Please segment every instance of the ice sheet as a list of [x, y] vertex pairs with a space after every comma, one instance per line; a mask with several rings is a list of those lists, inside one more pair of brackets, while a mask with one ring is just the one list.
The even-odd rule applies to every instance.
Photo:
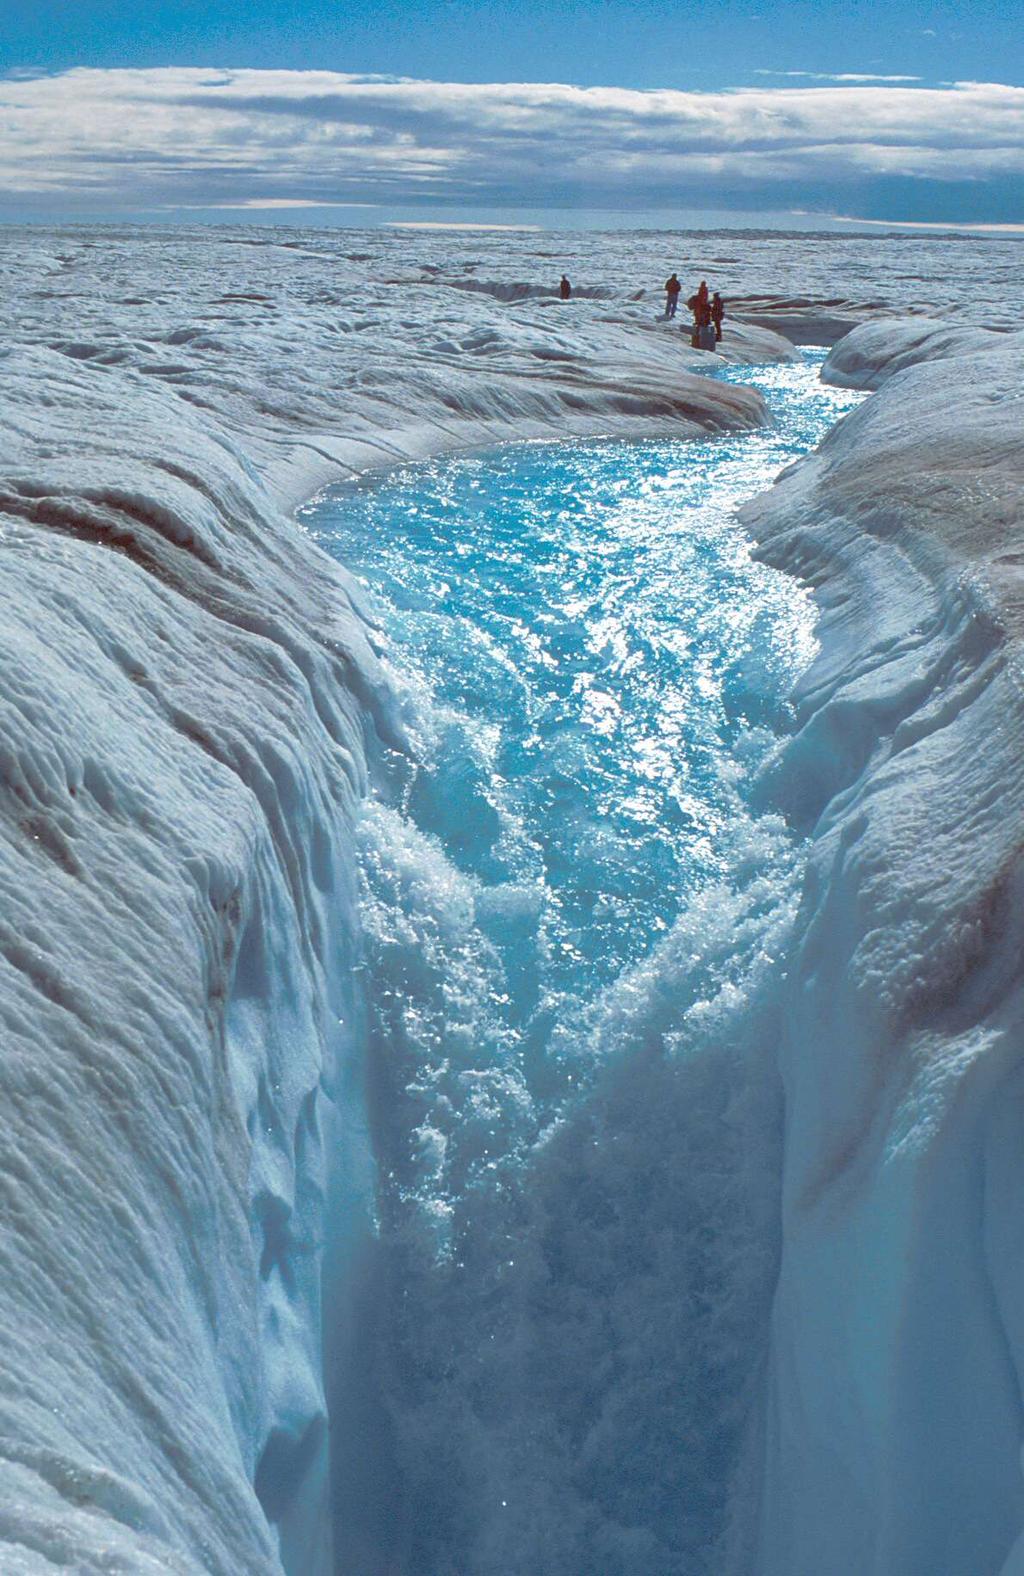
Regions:
[[[355, 589], [282, 512], [350, 469], [512, 437], [711, 432], [760, 420], [756, 397], [699, 375], [707, 363], [658, 317], [659, 283], [683, 251], [759, 316], [794, 312], [778, 281], [795, 281], [797, 317], [958, 308], [951, 269], [970, 275], [973, 312], [1010, 319], [1015, 258], [1001, 246], [738, 238], [499, 238], [296, 232], [30, 231], [0, 240], [6, 328], [0, 353], [0, 573], [3, 601], [0, 816], [3, 1209], [0, 1290], [0, 1550], [11, 1575], [51, 1569], [248, 1573], [330, 1569], [322, 1500], [325, 1436], [319, 1326], [322, 1214], [338, 1222], [330, 1306], [343, 1317], [348, 1271], [374, 1229], [353, 966], [352, 815], [372, 752], [404, 727]], [[1020, 350], [904, 370], [749, 517], [774, 561], [810, 580], [823, 606], [823, 656], [802, 690], [803, 730], [766, 776], [763, 792], [814, 833], [814, 853], [787, 969], [779, 1059], [786, 1089], [783, 1273], [775, 1306], [763, 1484], [755, 1438], [744, 1499], [734, 1507], [738, 1571], [758, 1504], [756, 1568], [767, 1576], [867, 1569], [971, 1576], [999, 1566], [1021, 1529], [1019, 1145]], [[563, 267], [596, 292], [567, 306], [511, 286], [547, 289]], [[753, 333], [731, 343], [746, 358], [790, 353]]]

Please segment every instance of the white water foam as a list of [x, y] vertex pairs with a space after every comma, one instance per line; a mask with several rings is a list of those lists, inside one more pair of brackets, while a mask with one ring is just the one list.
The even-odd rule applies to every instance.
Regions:
[[755, 563], [730, 511], [852, 397], [815, 388], [809, 366], [757, 375], [775, 405], [777, 426], [766, 434], [703, 445], [546, 446], [419, 468], [326, 501], [306, 521], [367, 582], [404, 673], [416, 758], [393, 757], [383, 798], [369, 802], [360, 825], [374, 1141], [381, 1172], [381, 1230], [355, 1346], [334, 1376], [338, 1569], [432, 1575], [607, 1571], [609, 1576], [711, 1571], [751, 1533], [730, 1515], [753, 1430], [778, 1253], [780, 1090], [775, 1062], [778, 963], [799, 891], [802, 852], [779, 815], [751, 808], [748, 790], [786, 727], [785, 690], [813, 653], [811, 606], [793, 582]]

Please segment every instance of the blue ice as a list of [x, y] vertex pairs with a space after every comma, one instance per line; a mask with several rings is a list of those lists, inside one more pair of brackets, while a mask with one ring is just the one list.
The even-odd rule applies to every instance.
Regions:
[[755, 560], [733, 512], [815, 442], [858, 396], [821, 387], [810, 351], [799, 365], [726, 372], [763, 389], [774, 421], [762, 431], [702, 442], [524, 444], [413, 466], [335, 492], [306, 512], [305, 525], [364, 582], [406, 701], [410, 749], [379, 751], [378, 786], [362, 824], [364, 966], [381, 1230], [363, 1286], [361, 1327], [331, 1376], [338, 1569], [406, 1576], [680, 1575], [723, 1570], [743, 1558], [745, 1475], [777, 1253], [778, 1089], [772, 1058], [776, 952], [792, 911], [801, 849], [781, 816], [753, 807], [749, 790], [789, 724], [788, 691], [814, 652], [814, 606], [796, 583]]

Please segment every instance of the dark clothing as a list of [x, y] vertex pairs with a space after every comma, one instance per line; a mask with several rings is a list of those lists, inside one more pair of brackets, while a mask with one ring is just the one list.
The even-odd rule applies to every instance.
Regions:
[[719, 293], [715, 292], [712, 298], [710, 312], [710, 318], [714, 325], [716, 341], [720, 341], [722, 337], [722, 324], [725, 313], [724, 303]]
[[702, 348], [702, 331], [711, 325], [711, 305], [707, 285], [703, 280], [698, 290], [687, 300], [687, 305], [693, 315], [693, 326], [691, 334], [691, 343], [694, 348]]
[[567, 277], [563, 275], [560, 282], [559, 290], [560, 298], [563, 300], [570, 300], [572, 287], [570, 282]]
[[666, 318], [673, 318], [676, 314], [679, 296], [681, 292], [681, 285], [677, 277], [673, 275], [665, 283], [666, 299]]

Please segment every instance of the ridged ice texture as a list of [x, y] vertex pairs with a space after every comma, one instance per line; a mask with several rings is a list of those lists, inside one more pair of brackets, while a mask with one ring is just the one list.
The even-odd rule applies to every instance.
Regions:
[[925, 319], [894, 319], [861, 323], [833, 348], [822, 369], [822, 378], [832, 385], [865, 390], [875, 390], [897, 373], [920, 363], [970, 356], [1001, 356], [1013, 350], [1020, 354], [1024, 335], [997, 331], [985, 325], [958, 322], [941, 324]]
[[[656, 322], [659, 280], [686, 260], [800, 332], [888, 307], [960, 311], [963, 279], [976, 317], [1020, 320], [1017, 252], [980, 242], [814, 241], [781, 237], [444, 237], [300, 232], [31, 230], [0, 239], [5, 325], [0, 364], [0, 572], [3, 602], [0, 821], [3, 1209], [0, 1229], [0, 1565], [14, 1576], [52, 1569], [243, 1573], [280, 1570], [279, 1525], [292, 1569], [325, 1568], [319, 1282], [321, 1195], [326, 1185], [337, 1238], [331, 1308], [343, 1312], [346, 1262], [372, 1227], [358, 1051], [348, 990], [354, 905], [351, 830], [367, 733], [397, 743], [400, 724], [345, 580], [280, 513], [347, 469], [517, 436], [678, 434], [749, 427], [761, 414], [756, 399], [687, 378], [693, 361], [675, 331]], [[991, 520], [1006, 607], [1013, 593], [1020, 426], [1007, 417], [1019, 383], [978, 368], [967, 421], [956, 424], [961, 383], [893, 383], [890, 460], [876, 477], [875, 434], [862, 440], [811, 551], [794, 536], [788, 559], [842, 575], [862, 518], [893, 535], [904, 513], [919, 525], [912, 564], [936, 618], [931, 652], [959, 651], [957, 578], [935, 579], [923, 543], [952, 520], [951, 564], [974, 551]], [[907, 755], [895, 802], [937, 812], [944, 790], [979, 783], [967, 821], [920, 812], [913, 858], [956, 870], [935, 929], [958, 939], [967, 1013], [978, 968], [1004, 911], [971, 907], [999, 850], [1012, 917], [1011, 792], [1020, 728], [1008, 662], [994, 720], [963, 707], [964, 761]], [[985, 1513], [985, 1539], [1001, 1543], [1019, 1507], [1007, 1457], [1016, 1402], [1007, 1380], [997, 1442], [955, 1459], [993, 1482], [938, 1499], [965, 1508], [941, 1570], [965, 1570], [968, 1521]], [[806, 803], [808, 817], [867, 760], [891, 713], [867, 701], [824, 712]], [[889, 1484], [902, 1485], [868, 1425], [842, 1431], [842, 1462], [884, 1484], [854, 1529], [840, 1516], [844, 1548], [872, 1544], [878, 1571], [899, 1572], [907, 1535], [887, 1544], [878, 1527]], [[912, 607], [898, 558], [861, 598], [847, 645], [835, 594], [836, 660], [855, 674], [877, 617], [900, 639]], [[795, 1413], [778, 1358], [766, 1549], [778, 1570], [803, 1509], [785, 1498]], [[810, 1371], [808, 1438], [819, 1441], [827, 1407], [851, 1390], [862, 1348], [839, 1341], [830, 1368]], [[988, 1235], [1006, 1330], [1019, 1303], [1010, 1216]], [[600, 291], [564, 312], [543, 293], [565, 266]], [[963, 1127], [956, 1145], [918, 1146], [960, 1175], [985, 1147]], [[1013, 1142], [985, 1149], [995, 1194], [1013, 1197]], [[742, 334], [731, 343], [749, 359], [791, 355], [778, 339]], [[799, 1219], [785, 1282], [806, 1314], [796, 1265], [811, 1262]], [[829, 957], [854, 951], [860, 914], [826, 934]], [[984, 1241], [976, 1212], [954, 1239], [976, 1264]], [[970, 697], [937, 662], [931, 694]], [[931, 1489], [925, 1448], [899, 1467]], [[898, 927], [878, 926], [897, 964], [907, 956]], [[798, 1552], [807, 1569], [821, 1549], [817, 1527]], [[1011, 940], [998, 950], [1013, 1001]], [[783, 1309], [776, 1348], [797, 1338]], [[807, 1477], [817, 1493], [824, 1450]], [[932, 1297], [919, 1328], [935, 1331]], [[902, 1066], [918, 1065], [896, 1035]]]
[[150, 390], [87, 374], [46, 379], [38, 357], [7, 356], [3, 476], [0, 486], [0, 574], [3, 578], [0, 1011], [3, 1021], [3, 1185], [0, 1565], [10, 1571], [70, 1563], [75, 1569], [277, 1570], [277, 1552], [251, 1487], [267, 1437], [322, 1428], [315, 1254], [323, 1195], [322, 1134], [346, 1038], [343, 978], [336, 966], [351, 913], [346, 828], [361, 785], [364, 709], [374, 710], [375, 662], [348, 604], [343, 576], [326, 577], [301, 536], [288, 543], [241, 457], [195, 413]]

